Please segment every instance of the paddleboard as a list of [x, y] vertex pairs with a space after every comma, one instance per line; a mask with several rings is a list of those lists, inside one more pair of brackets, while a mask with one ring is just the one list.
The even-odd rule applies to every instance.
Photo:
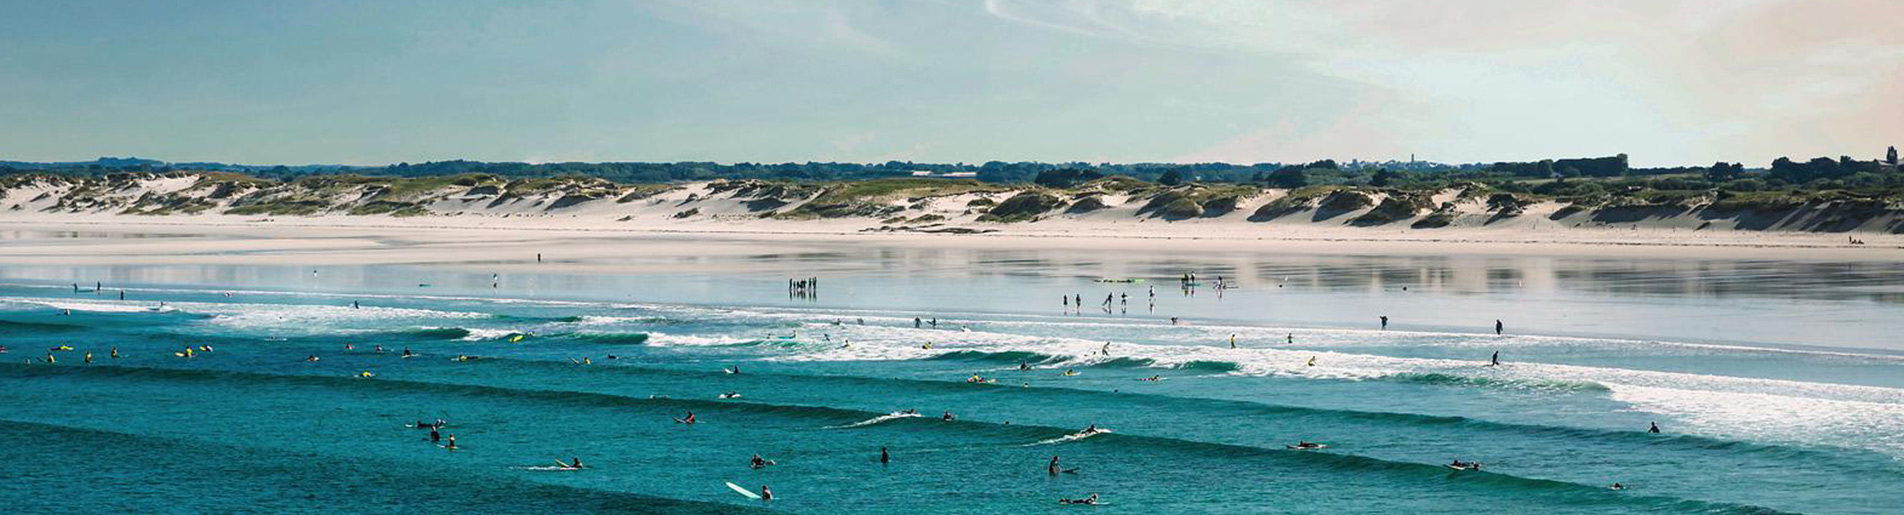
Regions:
[[726, 486], [740, 494], [752, 499], [760, 499], [759, 495], [732, 482], [726, 482]]

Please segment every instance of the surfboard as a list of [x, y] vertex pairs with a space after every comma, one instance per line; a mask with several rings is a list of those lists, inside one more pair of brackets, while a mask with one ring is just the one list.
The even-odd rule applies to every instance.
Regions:
[[760, 499], [759, 495], [732, 482], [726, 482], [726, 486], [738, 493], [751, 499]]
[[1319, 445], [1312, 447], [1305, 447], [1294, 445], [1287, 445], [1286, 447], [1291, 450], [1314, 450], [1325, 449], [1329, 447], [1326, 445]]
[[1070, 474], [1077, 474], [1080, 468], [1072, 468], [1070, 469], [1065, 469], [1060, 472]]

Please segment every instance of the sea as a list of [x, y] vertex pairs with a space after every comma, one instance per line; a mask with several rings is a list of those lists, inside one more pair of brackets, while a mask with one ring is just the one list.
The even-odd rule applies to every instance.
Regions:
[[[7, 513], [1142, 513], [1900, 513], [1904, 493], [1904, 268], [1890, 262], [1497, 255], [1412, 255], [924, 248], [845, 242], [780, 252], [764, 241], [759, 252], [572, 263], [558, 254], [376, 265], [213, 264], [0, 265], [0, 505]], [[1061, 503], [1095, 495], [1096, 506]]]

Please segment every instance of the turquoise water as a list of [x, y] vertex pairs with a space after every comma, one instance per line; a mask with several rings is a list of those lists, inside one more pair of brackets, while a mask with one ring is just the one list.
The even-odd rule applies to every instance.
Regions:
[[[1894, 513], [1904, 491], [1904, 361], [1884, 324], [1899, 315], [1898, 274], [1884, 264], [1317, 256], [1245, 257], [843, 249], [832, 252], [750, 256], [674, 274], [494, 273], [472, 265], [0, 267], [0, 407], [0, 505], [15, 513], [386, 512], [418, 510], [447, 513], [594, 512], [1019, 513], [1085, 509], [1110, 513], [1635, 513]], [[1239, 289], [1181, 291], [1172, 277], [1189, 269], [1239, 282]], [[460, 448], [449, 452], [406, 424], [441, 418]], [[822, 277], [817, 299], [787, 296], [787, 277]], [[771, 503], [741, 497], [723, 483], [776, 492]], [[1056, 499], [1094, 494], [1102, 507], [1059, 506]], [[1098, 308], [1106, 293], [1129, 293], [1129, 304]], [[1486, 464], [1480, 472], [1446, 468], [1454, 458]], [[1074, 292], [1086, 300], [1081, 314], [1058, 303]], [[1093, 283], [1100, 276], [1148, 278], [1136, 284]], [[1329, 445], [1315, 452], [1286, 449], [1300, 439]], [[576, 472], [551, 466], [577, 456], [589, 466]], [[1047, 475], [1052, 455], [1076, 474]], [[756, 471], [747, 465], [755, 452], [777, 464]], [[1505, 365], [1481, 366], [1498, 350]], [[1090, 424], [1113, 432], [1080, 436]]]

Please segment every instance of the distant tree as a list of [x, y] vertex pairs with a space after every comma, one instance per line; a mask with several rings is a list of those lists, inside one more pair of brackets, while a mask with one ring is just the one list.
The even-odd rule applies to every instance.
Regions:
[[1717, 162], [1705, 171], [1705, 176], [1707, 180], [1715, 182], [1722, 182], [1734, 180], [1742, 176], [1743, 172], [1743, 164], [1730, 164], [1723, 162]]
[[1395, 174], [1384, 168], [1377, 170], [1371, 177], [1369, 184], [1375, 187], [1388, 187]]
[[1273, 187], [1294, 189], [1302, 187], [1307, 185], [1306, 171], [1300, 166], [1291, 166], [1278, 169], [1267, 174], [1266, 179], [1267, 183]]
[[1182, 173], [1175, 169], [1171, 169], [1164, 172], [1157, 181], [1159, 185], [1174, 186], [1181, 184], [1184, 179]]
[[1104, 177], [1102, 173], [1092, 170], [1069, 169], [1041, 171], [1037, 174], [1033, 181], [1036, 185], [1055, 188], [1068, 188], [1086, 182]]

